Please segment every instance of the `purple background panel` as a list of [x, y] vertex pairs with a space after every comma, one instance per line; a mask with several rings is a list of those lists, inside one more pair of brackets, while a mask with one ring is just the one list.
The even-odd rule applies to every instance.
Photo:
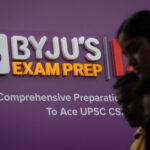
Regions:
[[[55, 150], [107, 150], [112, 149], [116, 150], [129, 149], [130, 146], [133, 140], [133, 129], [131, 129], [123, 117], [97, 116], [89, 116], [55, 117], [48, 116], [45, 107], [49, 106], [59, 108], [64, 107], [68, 108], [89, 107], [89, 106], [96, 107], [118, 107], [117, 103], [94, 103], [90, 105], [87, 103], [70, 103], [59, 102], [43, 103], [38, 102], [33, 103], [29, 102], [20, 104], [16, 102], [0, 102], [0, 149], [5, 150]], [[13, 35], [22, 35], [27, 36], [33, 34], [37, 39], [44, 35], [48, 35], [50, 40], [55, 34], [60, 37], [65, 36], [71, 38], [75, 36], [96, 37], [102, 42], [102, 38], [106, 35], [110, 40], [115, 37], [116, 31], [122, 21], [131, 14], [136, 11], [150, 8], [150, 1], [146, 0], [144, 1], [138, 0], [134, 2], [127, 0], [122, 1], [118, 0], [113, 1], [109, 0], [75, 0], [65, 0], [61, 1], [55, 0], [40, 0], [36, 1], [22, 0], [15, 0], [11, 1], [5, 0], [0, 0], [0, 16], [1, 20], [0, 27], [0, 33], [4, 33], [8, 35], [10, 52], [10, 37]], [[0, 92], [8, 94], [31, 94], [35, 93], [42, 94], [55, 94], [57, 93], [71, 95], [74, 93], [79, 93], [82, 95], [107, 95], [113, 93], [112, 86], [115, 80], [113, 73], [112, 56], [110, 52], [111, 79], [108, 83], [105, 79], [105, 70], [96, 78], [88, 78], [72, 77], [71, 73], [68, 77], [46, 77], [12, 76], [12, 74], [0, 77]], [[83, 57], [85, 52], [81, 52], [81, 58], [70, 63], [79, 62], [83, 63], [88, 62]], [[101, 43], [100, 48], [102, 52], [102, 59], [98, 62], [104, 67], [103, 45]], [[67, 62], [60, 57], [56, 62]], [[47, 61], [43, 57], [42, 62]], [[31, 60], [34, 60], [34, 54]]]

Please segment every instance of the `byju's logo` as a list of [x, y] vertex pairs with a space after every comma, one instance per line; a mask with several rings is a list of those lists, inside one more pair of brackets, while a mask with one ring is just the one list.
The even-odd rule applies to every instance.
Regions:
[[[3, 34], [0, 34], [0, 75], [5, 75], [10, 73], [10, 66], [12, 66], [12, 74], [15, 75], [20, 76], [24, 75], [35, 76], [39, 75], [44, 76], [68, 76], [72, 72], [73, 76], [78, 77], [76, 76], [87, 77], [97, 77], [101, 73], [103, 69], [102, 65], [97, 62], [104, 56], [103, 60], [104, 60], [106, 80], [110, 80], [111, 74], [110, 63], [113, 63], [113, 72], [115, 77], [120, 76], [124, 74], [124, 70], [121, 50], [119, 45], [116, 39], [110, 40], [111, 45], [111, 49], [109, 49], [107, 38], [106, 35], [103, 39], [103, 43], [102, 43], [104, 50], [104, 55], [101, 54], [101, 50], [99, 45], [100, 41], [96, 38], [85, 38], [84, 36], [78, 37], [73, 37], [71, 40], [72, 49], [71, 51], [67, 48], [71, 46], [69, 46], [66, 37], [62, 37], [60, 38], [56, 36], [51, 38], [51, 44], [52, 49], [48, 49], [44, 46], [49, 42], [46, 36], [42, 36], [38, 42], [36, 38], [32, 35], [28, 37], [22, 36], [12, 36], [11, 39], [12, 61], [10, 62], [9, 56], [7, 35]], [[85, 54], [81, 56], [84, 61], [88, 61], [88, 63], [83, 63], [77, 62], [71, 63], [69, 62], [75, 60], [80, 57], [81, 49], [85, 50]], [[58, 62], [51, 62], [57, 59], [62, 56], [65, 61], [69, 61], [64, 63]], [[30, 61], [31, 54], [33, 55], [37, 61]], [[47, 62], [41, 61], [44, 56]], [[108, 56], [111, 50], [112, 57]], [[128, 67], [128, 70], [132, 70], [133, 68]], [[31, 53], [32, 49], [34, 53], [32, 53]]]
[[9, 55], [8, 48], [8, 43], [7, 36], [3, 34], [0, 34], [0, 74], [5, 75], [3, 74], [8, 74], [10, 71]]

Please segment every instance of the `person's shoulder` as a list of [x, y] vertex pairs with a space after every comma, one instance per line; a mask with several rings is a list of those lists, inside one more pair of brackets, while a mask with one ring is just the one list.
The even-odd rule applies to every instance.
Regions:
[[135, 140], [131, 146], [130, 150], [145, 150], [145, 133], [143, 128], [141, 127], [139, 127], [136, 131], [134, 135]]
[[134, 135], [135, 139], [139, 137], [140, 136], [144, 136], [145, 135], [145, 131], [144, 131], [143, 127], [140, 126], [136, 131]]

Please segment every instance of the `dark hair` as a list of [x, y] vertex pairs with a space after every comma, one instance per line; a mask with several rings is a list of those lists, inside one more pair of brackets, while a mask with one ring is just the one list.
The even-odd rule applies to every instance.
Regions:
[[138, 81], [137, 83], [134, 90], [136, 94], [142, 97], [144, 94], [149, 93], [150, 95], [150, 74], [146, 76], [140, 80], [139, 79], [139, 83]]
[[150, 10], [142, 10], [144, 11], [140, 11], [135, 13], [128, 18], [123, 22], [118, 30], [117, 35], [117, 40], [121, 32], [125, 33], [126, 36], [133, 37], [138, 37], [140, 36], [145, 37], [150, 40]]
[[128, 73], [118, 78], [118, 80], [116, 82], [113, 87], [114, 89], [118, 89], [123, 86], [131, 83], [137, 82], [139, 80], [136, 74], [132, 72]]

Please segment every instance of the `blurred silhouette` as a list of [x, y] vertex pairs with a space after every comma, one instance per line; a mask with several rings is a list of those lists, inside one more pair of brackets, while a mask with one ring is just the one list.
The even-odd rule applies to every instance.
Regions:
[[150, 150], [150, 74], [147, 76], [146, 76], [139, 81], [136, 86], [135, 89], [136, 94], [140, 97], [141, 97], [143, 103], [145, 115], [144, 128], [146, 132], [146, 149], [149, 150]]
[[139, 127], [136, 132], [134, 136], [135, 138], [135, 142], [132, 144], [131, 149], [132, 150], [144, 150], [145, 144], [145, 133], [142, 126], [143, 126], [144, 120], [144, 114], [142, 102], [134, 92], [134, 90], [133, 92], [134, 87], [138, 81], [139, 80], [135, 73], [129, 73], [119, 78], [118, 79], [115, 84], [114, 87], [116, 91], [116, 95], [118, 100], [118, 104], [119, 104], [126, 120], [127, 120], [131, 127]]
[[[117, 38], [122, 50], [123, 54], [127, 57], [128, 62], [128, 66], [129, 65], [133, 66], [135, 72], [139, 78], [143, 78], [145, 76], [149, 74], [150, 70], [150, 10], [143, 10], [145, 11], [140, 11], [134, 14], [129, 17], [123, 22], [118, 30], [117, 34]], [[150, 128], [149, 124], [147, 123], [149, 122], [147, 116], [145, 116], [145, 121], [146, 141], [146, 150], [150, 150], [147, 146], [150, 141], [147, 140], [147, 137], [149, 133], [147, 129]], [[150, 113], [150, 108], [144, 107], [146, 108], [144, 110], [146, 115], [147, 111], [148, 108]], [[147, 104], [150, 103], [150, 99], [148, 97], [147, 100]]]

